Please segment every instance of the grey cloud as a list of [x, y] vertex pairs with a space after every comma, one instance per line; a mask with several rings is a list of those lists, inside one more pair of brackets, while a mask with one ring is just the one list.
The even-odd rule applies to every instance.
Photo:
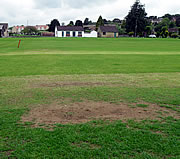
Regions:
[[62, 5], [62, 1], [60, 0], [52, 0], [54, 1], [50, 0], [37, 0], [33, 3], [35, 3], [36, 8], [60, 8]]
[[[101, 4], [101, 6], [107, 3], [107, 2], [111, 2], [113, 0], [75, 0], [77, 1], [71, 0], [64, 0], [67, 2], [65, 2], [69, 7], [76, 8], [82, 8], [87, 7], [96, 6]], [[115, 2], [116, 0], [113, 1]]]
[[[7, 22], [11, 25], [23, 25], [21, 24], [27, 25], [27, 19], [30, 25], [42, 24], [46, 24], [50, 22], [54, 18], [58, 19], [62, 22], [69, 23], [70, 20], [75, 20], [79, 19], [83, 20], [88, 17], [95, 22], [100, 15], [107, 19], [112, 19], [116, 17], [122, 19], [127, 15], [131, 5], [133, 4], [135, 0], [127, 0], [122, 2], [122, 0], [25, 0], [27, 1], [19, 0], [14, 1], [10, 0], [1, 0], [0, 9], [0, 22]], [[161, 0], [141, 0], [142, 4], [145, 4], [148, 15], [154, 15], [161, 16], [167, 13], [174, 14], [180, 12], [179, 8], [180, 8], [180, 0], [172, 0], [173, 2]]]
[[[105, 4], [108, 2], [110, 2], [113, 0], [52, 0], [54, 1], [50, 0], [38, 0], [34, 1], [34, 2], [37, 8], [60, 8], [64, 6], [68, 6], [67, 7], [76, 9], [89, 7], [96, 6], [102, 4], [104, 5]], [[114, 2], [116, 1], [118, 0], [114, 0]]]

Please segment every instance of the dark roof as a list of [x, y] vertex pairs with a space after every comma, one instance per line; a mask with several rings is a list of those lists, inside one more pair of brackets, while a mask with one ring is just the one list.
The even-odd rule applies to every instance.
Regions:
[[83, 27], [81, 26], [58, 26], [57, 29], [59, 31], [84, 31]]
[[118, 32], [118, 30], [116, 26], [100, 26], [100, 30], [103, 32]]

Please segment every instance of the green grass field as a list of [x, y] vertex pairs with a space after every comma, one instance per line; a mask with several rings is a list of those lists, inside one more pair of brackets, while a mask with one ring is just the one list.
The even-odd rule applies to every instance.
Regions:
[[[19, 38], [8, 38], [6, 39], [0, 39], [0, 158], [93, 158], [118, 158], [157, 159], [166, 158], [176, 159], [180, 158], [180, 39], [151, 39], [121, 38], [117, 39], [73, 38], [23, 38], [19, 50], [17, 47]], [[27, 117], [32, 120], [22, 120]], [[62, 111], [65, 111], [62, 117]]]

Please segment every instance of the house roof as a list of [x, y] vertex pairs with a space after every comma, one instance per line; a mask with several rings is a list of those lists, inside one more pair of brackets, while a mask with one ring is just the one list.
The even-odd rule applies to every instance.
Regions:
[[100, 30], [103, 32], [118, 32], [118, 30], [116, 26], [100, 26]]
[[43, 28], [41, 27], [47, 28], [50, 26], [46, 25], [36, 25], [36, 27], [38, 27]]
[[84, 31], [83, 27], [81, 26], [58, 26], [57, 29], [59, 31]]
[[19, 29], [24, 29], [26, 27], [24, 26], [16, 26], [17, 29], [21, 28]]

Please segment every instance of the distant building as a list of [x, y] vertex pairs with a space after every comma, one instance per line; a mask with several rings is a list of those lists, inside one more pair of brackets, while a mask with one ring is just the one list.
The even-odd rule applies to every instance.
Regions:
[[25, 27], [26, 26], [21, 25], [23, 26], [14, 26], [12, 29], [12, 33], [21, 33], [21, 31], [23, 31]]
[[3, 37], [8, 37], [9, 36], [8, 29], [8, 23], [0, 23], [0, 38]]
[[84, 31], [83, 27], [79, 26], [57, 26], [55, 29], [55, 37], [84, 37]]
[[90, 24], [88, 25], [83, 25], [84, 30], [88, 30], [92, 31], [96, 29], [96, 24]]
[[163, 19], [163, 18], [155, 16], [152, 16], [148, 17], [148, 18], [151, 23], [156, 25], [160, 23]]
[[104, 26], [115, 26], [116, 28], [117, 24], [112, 24], [114, 23], [110, 24], [104, 24]]
[[[22, 26], [24, 25], [20, 26], [14, 26], [12, 29], [12, 33], [20, 33], [24, 30], [26, 26]], [[45, 31], [49, 29], [49, 26], [47, 25], [37, 25], [35, 26], [34, 26], [37, 30], [41, 31]]]
[[98, 37], [98, 33], [94, 30], [93, 31], [87, 32], [84, 33], [84, 37], [88, 37], [97, 38]]
[[168, 31], [170, 33], [175, 33], [179, 34], [179, 29], [177, 28], [169, 28]]
[[45, 31], [49, 29], [49, 26], [47, 25], [37, 25], [35, 26], [37, 30], [41, 31]]
[[117, 38], [119, 35], [118, 30], [116, 26], [100, 26], [98, 29], [98, 37], [111, 38]]

